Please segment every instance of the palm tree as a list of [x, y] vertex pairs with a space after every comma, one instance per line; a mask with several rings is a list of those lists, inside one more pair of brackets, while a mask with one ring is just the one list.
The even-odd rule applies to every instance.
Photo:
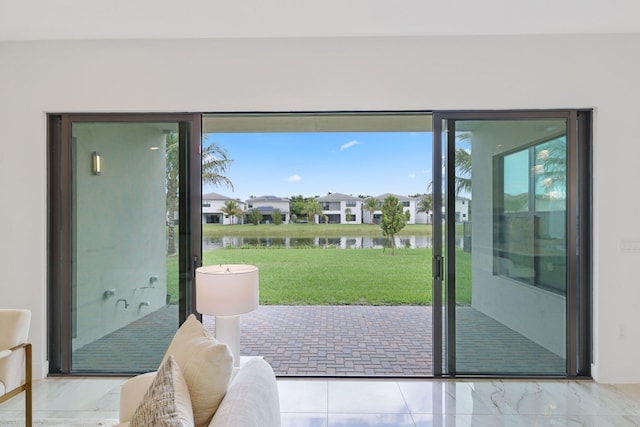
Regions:
[[[168, 255], [172, 255], [176, 253], [174, 219], [178, 210], [179, 174], [179, 138], [177, 133], [168, 133], [165, 140], [166, 146], [166, 203], [168, 232], [167, 241], [167, 251]], [[226, 150], [218, 146], [215, 142], [207, 143], [203, 143], [202, 152], [202, 180], [203, 184], [211, 184], [215, 186], [221, 184], [233, 189], [231, 181], [224, 175], [227, 171], [232, 161], [228, 156]]]
[[471, 151], [463, 148], [457, 148], [455, 151], [455, 187], [456, 195], [463, 191], [467, 192], [471, 192], [472, 174], [472, 160]]
[[535, 147], [535, 165], [534, 165], [536, 184], [542, 185], [548, 195], [556, 193], [562, 198], [566, 198], [567, 159], [566, 142], [565, 138], [560, 138], [546, 142]]
[[233, 200], [228, 200], [220, 210], [226, 215], [230, 217], [230, 224], [235, 224], [234, 219], [237, 217], [242, 217], [244, 214], [242, 210], [238, 204]]
[[418, 213], [423, 212], [428, 214], [431, 211], [432, 207], [432, 194], [427, 194], [423, 196], [423, 197], [420, 201], [417, 207], [417, 211]]
[[302, 213], [306, 215], [309, 222], [315, 223], [315, 215], [321, 216], [323, 213], [322, 205], [315, 199], [312, 199], [307, 201], [303, 210]]
[[223, 185], [229, 188], [233, 191], [234, 189], [233, 185], [230, 179], [224, 176], [233, 161], [229, 157], [227, 151], [223, 148], [219, 146], [214, 141], [206, 145], [203, 144], [202, 151], [202, 162], [201, 171], [203, 184], [210, 184], [214, 186]]
[[373, 223], [374, 212], [380, 208], [380, 202], [376, 199], [372, 197], [367, 197], [364, 202], [363, 207], [364, 210], [369, 212], [370, 214], [370, 224], [374, 224]]
[[175, 240], [175, 229], [174, 222], [176, 214], [178, 210], [179, 174], [179, 152], [178, 135], [174, 133], [166, 135], [166, 214], [166, 220], [168, 229], [167, 238], [167, 254], [172, 255], [176, 253]]

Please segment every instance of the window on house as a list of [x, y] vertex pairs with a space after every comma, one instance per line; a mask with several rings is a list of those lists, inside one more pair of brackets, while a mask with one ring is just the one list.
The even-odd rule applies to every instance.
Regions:
[[497, 157], [495, 168], [500, 185], [496, 198], [494, 272], [499, 275], [564, 294], [566, 289], [566, 136], [560, 136], [553, 139], [532, 145]]

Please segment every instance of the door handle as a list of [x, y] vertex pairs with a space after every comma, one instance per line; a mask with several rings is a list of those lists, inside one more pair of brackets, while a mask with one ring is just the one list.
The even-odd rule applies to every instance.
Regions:
[[441, 255], [437, 255], [433, 257], [432, 258], [432, 276], [434, 280], [443, 280], [444, 268], [443, 263], [444, 259]]
[[194, 256], [193, 261], [193, 274], [195, 278], [196, 273], [196, 269], [201, 266], [200, 265], [200, 264], [198, 256]]

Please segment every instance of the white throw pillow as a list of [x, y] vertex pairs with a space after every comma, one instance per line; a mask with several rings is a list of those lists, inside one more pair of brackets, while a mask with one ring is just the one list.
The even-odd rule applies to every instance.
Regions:
[[163, 362], [172, 354], [186, 380], [191, 400], [196, 427], [207, 427], [226, 393], [233, 369], [233, 357], [228, 347], [211, 336], [192, 313], [186, 320], [179, 329], [171, 342], [164, 358]]
[[146, 427], [150, 426], [167, 427], [194, 427], [194, 421], [191, 402], [186, 382], [174, 358], [170, 356], [161, 366], [148, 390], [145, 394], [142, 401], [134, 413], [129, 427]]

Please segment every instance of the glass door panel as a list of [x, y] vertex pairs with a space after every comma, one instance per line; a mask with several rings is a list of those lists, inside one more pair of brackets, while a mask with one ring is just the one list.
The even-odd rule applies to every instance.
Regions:
[[178, 268], [179, 250], [177, 230], [181, 219], [178, 214], [178, 169], [179, 123], [127, 123], [73, 122], [71, 126], [71, 201], [71, 320], [71, 371], [75, 373], [116, 373], [138, 372], [157, 369], [166, 349], [178, 326], [179, 277]]
[[447, 275], [445, 279], [446, 287], [447, 370], [450, 374], [489, 375], [567, 375], [567, 304], [568, 238], [567, 233], [568, 121], [566, 117], [548, 118], [498, 120], [452, 119], [443, 121], [447, 142], [445, 206]]
[[[307, 360], [302, 367], [292, 363], [287, 353], [266, 355], [278, 375], [346, 376], [430, 376], [434, 365], [441, 369], [441, 362], [432, 363], [429, 282], [432, 225], [430, 200], [424, 192], [431, 191], [430, 147], [431, 143], [431, 116], [426, 113], [353, 113], [223, 114], [204, 115], [202, 136], [227, 152], [234, 162], [229, 174], [234, 190], [205, 184], [203, 193], [203, 262], [207, 265], [238, 262], [258, 265], [260, 269], [260, 300], [269, 304], [244, 317], [240, 354], [264, 354], [269, 347], [290, 348], [293, 342]], [[394, 192], [404, 211], [402, 235], [395, 238], [393, 253], [388, 239], [381, 232], [382, 204]], [[348, 353], [375, 347], [379, 350], [371, 361], [368, 357], [344, 358], [331, 351], [314, 351], [318, 345]], [[277, 177], [292, 166], [304, 172], [304, 178], [295, 174], [289, 181]], [[225, 204], [232, 200], [246, 215], [228, 216]], [[285, 221], [280, 226], [272, 220], [275, 207]], [[268, 315], [275, 320], [270, 328], [264, 328], [261, 319]], [[370, 333], [359, 334], [367, 329], [384, 331], [382, 340]], [[408, 347], [396, 345], [403, 335], [414, 344]], [[203, 316], [205, 326], [213, 328], [213, 317]], [[263, 247], [288, 247], [279, 254]], [[413, 273], [400, 275], [403, 265], [408, 265]], [[301, 329], [316, 330], [317, 334], [295, 332]], [[389, 181], [375, 178], [383, 170]], [[307, 207], [315, 202], [318, 206], [315, 214]], [[334, 326], [343, 333], [324, 333], [326, 328], [333, 332]], [[293, 191], [300, 195], [281, 200]], [[309, 313], [310, 302], [317, 306]], [[327, 327], [318, 329], [318, 321]], [[303, 260], [311, 255], [313, 262]]]

